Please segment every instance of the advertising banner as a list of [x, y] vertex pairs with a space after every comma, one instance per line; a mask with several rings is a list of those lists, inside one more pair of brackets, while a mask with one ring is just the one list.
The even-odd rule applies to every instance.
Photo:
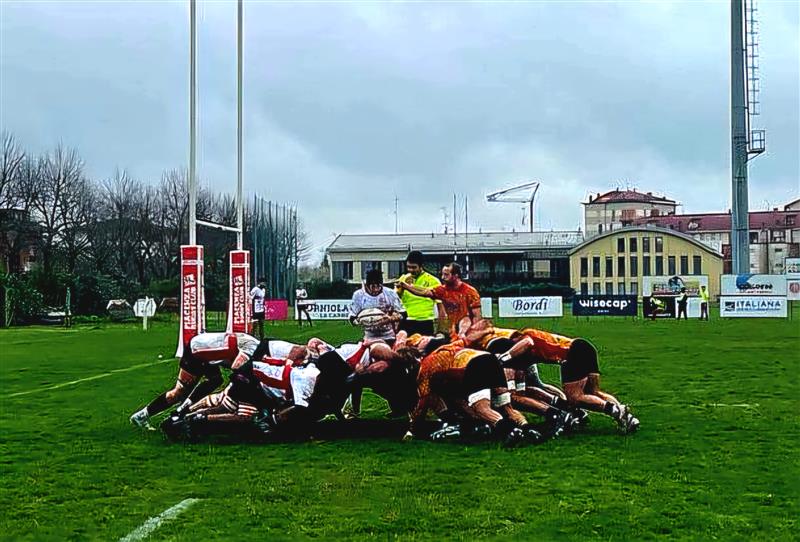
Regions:
[[634, 295], [574, 295], [572, 305], [572, 314], [576, 316], [637, 316], [638, 312], [638, 296]]
[[796, 301], [800, 299], [800, 279], [787, 279], [787, 299]]
[[493, 318], [493, 313], [492, 315], [493, 309], [492, 298], [488, 297], [481, 297], [481, 313], [484, 318]]
[[265, 300], [265, 320], [286, 320], [288, 317], [288, 301], [279, 299], [277, 300]]
[[349, 307], [352, 300], [338, 299], [331, 300], [306, 300], [302, 303], [306, 306], [312, 320], [347, 320], [349, 317]]
[[499, 317], [559, 317], [563, 316], [563, 311], [562, 298], [559, 296], [538, 296], [534, 297], [503, 297], [499, 298]]
[[787, 318], [787, 301], [785, 297], [747, 296], [735, 296], [731, 297], [721, 297], [720, 302], [720, 317], [757, 317], [764, 318], [768, 317], [783, 318]]
[[[687, 317], [691, 319], [692, 318], [700, 318], [701, 312], [701, 307], [702, 299], [695, 297], [689, 297], [687, 301]], [[673, 298], [674, 308], [674, 313], [677, 318], [678, 312], [678, 298]]]
[[642, 278], [642, 296], [657, 296], [679, 295], [682, 288], [685, 288], [689, 296], [699, 296], [700, 286], [704, 286], [708, 289], [708, 275], [674, 275], [670, 276], [646, 276]]
[[800, 280], [800, 258], [786, 258], [784, 271], [788, 279], [796, 279]]
[[786, 288], [787, 282], [785, 275], [749, 274], [742, 274], [738, 275], [722, 275], [721, 280], [721, 295], [746, 295], [751, 296], [755, 295], [768, 296], [786, 296], [787, 292]]
[[[670, 295], [671, 296], [655, 296], [655, 299], [660, 302], [659, 309], [656, 313], [656, 318], [674, 318], [677, 313], [677, 304], [674, 296]], [[651, 301], [652, 297], [650, 296], [643, 297], [642, 313], [644, 318], [652, 318], [654, 310], [656, 306]]]
[[229, 255], [229, 297], [227, 331], [235, 333], [251, 333], [252, 306], [249, 295], [250, 291], [250, 252], [245, 250], [232, 250]]
[[180, 303], [181, 301], [179, 336], [179, 341], [175, 357], [182, 357], [184, 345], [186, 347], [194, 336], [205, 331], [205, 313], [203, 247], [199, 245], [181, 245], [181, 280], [180, 284], [181, 290]]

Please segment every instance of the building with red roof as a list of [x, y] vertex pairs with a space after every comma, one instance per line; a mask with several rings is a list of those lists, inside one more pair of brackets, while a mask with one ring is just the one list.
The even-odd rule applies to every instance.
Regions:
[[655, 195], [651, 192], [639, 192], [634, 188], [623, 190], [617, 189], [604, 194], [590, 195], [588, 202], [583, 202], [584, 208], [584, 226], [587, 239], [606, 232], [619, 229], [633, 224], [635, 220], [674, 214], [679, 203], [664, 196]]

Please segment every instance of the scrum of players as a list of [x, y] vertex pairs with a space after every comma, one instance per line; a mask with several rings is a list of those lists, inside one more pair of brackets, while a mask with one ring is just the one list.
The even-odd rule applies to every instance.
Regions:
[[[387, 402], [393, 416], [407, 417], [408, 423], [403, 440], [496, 440], [507, 446], [538, 443], [582, 428], [588, 421], [588, 411], [609, 416], [624, 435], [637, 431], [640, 422], [626, 405], [601, 389], [597, 350], [587, 339], [571, 338], [534, 328], [512, 329], [496, 327], [489, 319], [465, 316], [453, 326], [449, 337], [441, 333], [431, 336], [392, 331], [399, 317], [397, 313], [369, 307], [350, 318], [366, 332], [359, 342], [333, 345], [321, 338], [313, 338], [303, 345], [276, 339], [259, 340], [248, 334], [204, 333], [193, 338], [183, 354], [176, 384], [130, 417], [133, 425], [153, 429], [149, 419], [176, 406], [160, 426], [171, 439], [194, 439], [221, 431], [262, 434], [272, 437], [312, 435], [318, 422], [331, 417], [346, 421], [344, 406], [359, 403], [362, 389], [368, 388]], [[541, 362], [560, 366], [561, 387], [541, 381], [537, 367]], [[226, 384], [221, 368], [230, 374]], [[437, 421], [428, 419], [432, 412]]]

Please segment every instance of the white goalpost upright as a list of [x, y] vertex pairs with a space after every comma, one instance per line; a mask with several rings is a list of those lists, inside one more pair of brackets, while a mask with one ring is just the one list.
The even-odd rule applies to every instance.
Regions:
[[189, 0], [190, 14], [190, 126], [189, 172], [187, 181], [189, 225], [189, 245], [181, 245], [180, 285], [181, 291], [180, 330], [176, 356], [180, 357], [193, 337], [205, 331], [205, 311], [203, 246], [197, 244], [196, 234], [198, 225], [237, 233], [236, 249], [229, 253], [229, 292], [227, 332], [249, 333], [251, 329], [251, 307], [249, 302], [250, 280], [250, 252], [243, 249], [244, 229], [242, 162], [243, 158], [242, 113], [243, 35], [243, 0], [237, 0], [237, 183], [236, 200], [237, 226], [232, 227], [197, 219], [196, 134], [196, 0]]

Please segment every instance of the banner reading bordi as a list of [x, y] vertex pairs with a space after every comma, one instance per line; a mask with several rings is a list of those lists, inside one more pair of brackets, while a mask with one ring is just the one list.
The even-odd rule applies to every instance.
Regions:
[[638, 312], [638, 299], [636, 295], [574, 295], [572, 305], [572, 314], [576, 316], [637, 316]]

